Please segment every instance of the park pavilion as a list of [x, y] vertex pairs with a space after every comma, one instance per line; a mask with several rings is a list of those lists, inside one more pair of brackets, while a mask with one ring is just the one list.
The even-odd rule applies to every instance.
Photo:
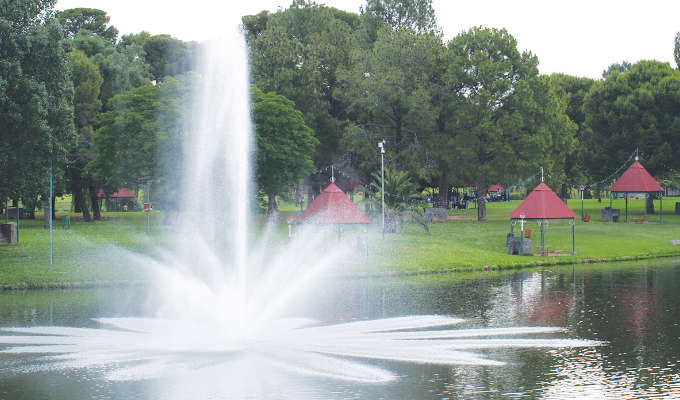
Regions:
[[[115, 192], [107, 196], [106, 192], [102, 189], [99, 189], [97, 193], [97, 198], [101, 200], [106, 199], [112, 201], [111, 208], [114, 209], [119, 210], [121, 206], [121, 201], [127, 200], [130, 201], [136, 198], [136, 195], [129, 189], [124, 187], [119, 189]], [[101, 209], [101, 203], [100, 206]]]
[[369, 217], [364, 214], [358, 206], [334, 183], [330, 183], [314, 200], [304, 212], [296, 218], [297, 223], [329, 224], [342, 225], [349, 224], [368, 224], [371, 222]]
[[541, 231], [541, 244], [539, 248], [541, 254], [548, 254], [548, 248], [545, 244], [545, 229], [549, 220], [568, 220], [572, 226], [572, 254], [575, 254], [575, 223], [576, 215], [546, 184], [541, 182], [520, 204], [510, 215], [511, 225], [511, 234], [515, 223], [519, 221], [524, 221], [533, 220], [539, 223]]
[[[628, 197], [629, 193], [658, 193], [660, 201], [660, 222], [663, 223], [663, 188], [640, 163], [636, 160], [621, 176], [610, 188], [612, 195], [610, 198], [610, 209], [613, 205], [613, 193], [625, 193], [626, 215], [626, 222], [628, 222]], [[636, 222], [643, 222], [646, 216], [642, 219], [636, 219]]]

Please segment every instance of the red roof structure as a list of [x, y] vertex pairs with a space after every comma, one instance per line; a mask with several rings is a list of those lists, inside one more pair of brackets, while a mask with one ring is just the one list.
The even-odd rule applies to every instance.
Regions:
[[488, 190], [488, 192], [492, 192], [491, 193], [495, 192], [499, 192], [504, 190], [504, 189], [501, 185], [497, 184], [493, 185], [491, 185]]
[[510, 219], [521, 219], [520, 215], [524, 215], [524, 219], [573, 219], [577, 218], [576, 214], [549, 188], [546, 184], [542, 182], [530, 193], [510, 215]]
[[[510, 215], [510, 220], [521, 219], [525, 220], [528, 219], [539, 220], [541, 232], [541, 246], [539, 247], [541, 255], [549, 255], [549, 249], [545, 244], [545, 236], [546, 220], [555, 219], [572, 219], [572, 254], [575, 254], [575, 223], [576, 215], [545, 183], [541, 182], [520, 204]], [[513, 223], [511, 222], [511, 233]]]
[[[628, 222], [628, 193], [640, 193], [661, 192], [660, 201], [660, 222], [663, 223], [663, 204], [662, 202], [664, 189], [659, 184], [639, 162], [636, 156], [636, 160], [621, 176], [610, 188], [610, 192], [625, 192], [626, 204], [626, 210], [625, 214], [626, 222]], [[613, 195], [610, 200], [610, 209], [613, 204]]]
[[302, 214], [297, 217], [297, 222], [308, 222], [322, 224], [367, 224], [371, 222], [369, 217], [365, 215], [355, 203], [351, 201], [347, 195], [335, 184], [331, 183], [326, 188], [322, 190], [320, 194], [309, 206]]
[[659, 184], [639, 162], [635, 161], [609, 189], [613, 192], [627, 192], [631, 193], [640, 192], [663, 192], [663, 188]]
[[[135, 195], [130, 189], [126, 188], [122, 188], [110, 195], [109, 198], [133, 198], [137, 197]], [[105, 198], [107, 197], [105, 192], [103, 189], [99, 189], [97, 193], [97, 197], [100, 198]]]

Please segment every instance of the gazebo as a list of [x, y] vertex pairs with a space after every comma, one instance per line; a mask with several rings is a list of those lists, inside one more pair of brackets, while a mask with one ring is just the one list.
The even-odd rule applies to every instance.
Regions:
[[496, 193], [501, 192], [505, 189], [500, 185], [498, 184], [494, 184], [489, 187], [487, 192], [492, 193]]
[[621, 176], [611, 187], [612, 196], [610, 196], [610, 209], [612, 208], [613, 202], [613, 193], [625, 193], [626, 211], [626, 222], [628, 222], [628, 193], [659, 193], [660, 197], [660, 222], [663, 223], [663, 188], [636, 159], [636, 160]]
[[103, 189], [99, 189], [97, 193], [97, 198], [102, 199], [108, 198], [111, 199], [116, 199], [116, 206], [118, 199], [133, 199], [137, 196], [130, 189], [126, 188], [121, 188], [115, 192], [108, 196]]
[[302, 212], [295, 220], [300, 223], [331, 224], [337, 225], [344, 224], [369, 224], [371, 221], [369, 217], [364, 214], [356, 204], [350, 200], [348, 196], [334, 183], [330, 183], [314, 200], [305, 211]]
[[513, 224], [518, 221], [531, 220], [536, 220], [540, 223], [541, 231], [541, 248], [544, 254], [546, 250], [545, 241], [545, 225], [548, 220], [561, 220], [565, 219], [570, 220], [572, 227], [572, 254], [575, 254], [575, 223], [576, 215], [545, 183], [541, 182], [520, 204], [510, 215], [511, 225], [511, 234], [513, 231]]

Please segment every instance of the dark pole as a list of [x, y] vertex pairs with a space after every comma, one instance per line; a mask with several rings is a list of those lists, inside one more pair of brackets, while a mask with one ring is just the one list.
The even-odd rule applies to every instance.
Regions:
[[663, 196], [663, 192], [660, 192], [660, 223], [663, 223], [663, 202], [662, 204]]
[[626, 199], [625, 203], [626, 209], [626, 217], [625, 215], [626, 219], [625, 221], [627, 224], [628, 220], [628, 192], [625, 193]]
[[546, 254], [545, 243], [545, 219], [542, 219], [541, 222], [541, 243], [543, 254], [544, 255]]
[[574, 255], [576, 254], [575, 249], [575, 217], [572, 221], [572, 255]]

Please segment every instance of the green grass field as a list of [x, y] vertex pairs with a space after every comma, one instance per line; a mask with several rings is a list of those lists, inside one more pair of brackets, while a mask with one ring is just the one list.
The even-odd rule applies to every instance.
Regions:
[[[520, 203], [488, 203], [488, 222], [476, 222], [476, 209], [451, 211], [451, 220], [445, 223], [432, 223], [429, 235], [419, 225], [407, 224], [397, 234], [387, 234], [384, 240], [380, 236], [379, 215], [375, 216], [367, 234], [369, 255], [352, 257], [342, 274], [352, 275], [392, 275], [450, 271], [475, 271], [574, 263], [641, 259], [657, 257], [680, 257], [680, 246], [672, 246], [669, 240], [680, 239], [680, 216], [673, 214], [676, 200], [667, 198], [664, 202], [664, 224], [658, 224], [659, 214], [650, 216], [647, 224], [600, 222], [601, 209], [610, 203], [585, 200], [585, 213], [591, 214], [591, 222], [576, 221], [576, 255], [571, 255], [571, 226], [565, 221], [550, 221], [546, 233], [546, 244], [569, 255], [552, 257], [506, 255], [505, 239], [510, 227], [508, 216]], [[166, 241], [161, 213], [153, 212], [151, 235], [146, 234], [146, 215], [142, 212], [104, 213], [106, 220], [86, 223], [70, 212], [67, 199], [56, 203], [57, 215], [54, 232], [54, 266], [49, 263], [49, 231], [43, 228], [41, 220], [22, 220], [20, 224], [20, 243], [15, 246], [0, 246], [0, 285], [7, 287], [40, 287], [67, 284], [92, 284], [130, 282], [144, 279], [141, 273], [118, 257], [117, 248], [146, 254]], [[277, 232], [282, 242], [287, 232], [285, 217], [296, 215], [297, 209], [283, 204]], [[643, 215], [644, 200], [629, 200], [629, 218]], [[525, 228], [532, 229], [534, 244], [540, 244], [540, 231], [537, 222], [529, 222]], [[66, 214], [73, 216], [70, 229], [63, 228], [61, 217]], [[580, 216], [581, 200], [572, 200], [568, 205]], [[624, 199], [614, 201], [614, 208], [624, 208]], [[259, 218], [257, 224], [262, 227], [264, 218]]]

